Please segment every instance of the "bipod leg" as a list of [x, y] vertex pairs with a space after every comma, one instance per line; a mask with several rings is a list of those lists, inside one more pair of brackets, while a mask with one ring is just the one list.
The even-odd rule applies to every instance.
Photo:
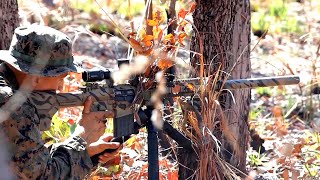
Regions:
[[159, 157], [158, 148], [158, 133], [156, 129], [153, 125], [150, 119], [149, 120], [147, 126], [148, 138], [147, 136], [148, 144], [148, 180], [158, 180], [159, 178], [159, 164], [158, 155]]
[[157, 129], [153, 126], [151, 119], [153, 108], [154, 107], [148, 106], [147, 109], [143, 110], [139, 109], [138, 113], [141, 123], [146, 125], [148, 134], [147, 140], [148, 142], [148, 180], [159, 180], [159, 166], [158, 155], [159, 157], [158, 148], [158, 133]]

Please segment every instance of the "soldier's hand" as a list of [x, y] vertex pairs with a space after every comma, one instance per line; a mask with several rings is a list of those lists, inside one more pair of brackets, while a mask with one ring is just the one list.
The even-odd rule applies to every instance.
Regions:
[[116, 142], [110, 142], [110, 141], [113, 137], [113, 136], [109, 134], [104, 134], [106, 135], [101, 136], [99, 140], [95, 142], [94, 142], [87, 146], [87, 151], [90, 157], [92, 156], [100, 153], [107, 149], [110, 149], [115, 150], [110, 153], [105, 153], [99, 156], [99, 162], [105, 163], [117, 157], [120, 149], [120, 143]]
[[90, 108], [93, 102], [92, 97], [89, 96], [86, 100], [84, 104], [83, 112], [82, 113], [82, 118], [79, 122], [78, 126], [81, 126], [78, 128], [83, 128], [82, 132], [80, 136], [89, 144], [98, 141], [100, 137], [104, 134], [106, 127], [105, 122], [106, 124], [106, 118], [111, 118], [115, 115], [112, 111], [94, 112], [90, 112]]

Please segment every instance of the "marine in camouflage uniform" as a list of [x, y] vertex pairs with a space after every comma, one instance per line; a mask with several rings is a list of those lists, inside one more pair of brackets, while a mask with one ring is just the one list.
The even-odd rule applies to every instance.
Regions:
[[37, 25], [33, 25], [26, 27], [21, 27], [16, 29], [9, 51], [0, 50], [0, 59], [2, 62], [0, 68], [0, 103], [1, 107], [0, 114], [0, 128], [5, 137], [1, 139], [1, 147], [7, 147], [10, 156], [9, 163], [10, 168], [15, 176], [20, 179], [83, 179], [89, 172], [93, 165], [85, 147], [86, 142], [78, 136], [71, 137], [61, 144], [55, 144], [48, 148], [44, 146], [44, 143], [41, 138], [41, 131], [47, 130], [50, 126], [50, 122], [43, 122], [37, 113], [37, 109], [27, 99], [28, 94], [20, 93], [19, 86], [13, 72], [7, 67], [9, 65], [22, 72], [44, 76], [56, 76], [62, 73], [73, 71], [77, 71], [77, 67], [73, 63], [71, 40], [64, 34], [51, 28]]

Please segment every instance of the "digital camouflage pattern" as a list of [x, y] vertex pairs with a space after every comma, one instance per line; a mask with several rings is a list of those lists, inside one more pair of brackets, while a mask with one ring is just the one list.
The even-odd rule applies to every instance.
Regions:
[[24, 27], [20, 27], [16, 28], [13, 36], [11, 44], [9, 50], [0, 50], [0, 60], [7, 62], [18, 70], [28, 73], [33, 74], [45, 76], [56, 76], [60, 74], [72, 71], [75, 72], [81, 69], [74, 65], [73, 60], [71, 40], [68, 36], [61, 32], [52, 28], [46, 26], [36, 25], [35, 24]]
[[[6, 138], [1, 138], [0, 143], [0, 147], [7, 147], [10, 155], [9, 166], [13, 174], [19, 179], [83, 179], [90, 171], [93, 165], [85, 147], [86, 142], [79, 137], [75, 136], [68, 139], [64, 142], [59, 144], [55, 144], [47, 148], [41, 138], [40, 126], [41, 118], [39, 118], [37, 110], [33, 104], [22, 94], [17, 91], [17, 85], [13, 79], [12, 72], [2, 64], [0, 70], [0, 96], [1, 104], [0, 117], [8, 117], [0, 122], [0, 130]], [[16, 105], [15, 97], [18, 96], [17, 100], [26, 100], [22, 102], [21, 101], [19, 106]]]

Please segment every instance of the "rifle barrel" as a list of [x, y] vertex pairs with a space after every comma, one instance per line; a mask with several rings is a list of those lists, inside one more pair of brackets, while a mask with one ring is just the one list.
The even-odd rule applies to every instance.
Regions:
[[227, 80], [223, 85], [223, 89], [235, 89], [248, 88], [263, 87], [276, 86], [285, 85], [289, 85], [298, 84], [300, 81], [300, 77], [296, 75], [290, 75], [292, 76], [287, 76], [269, 77], [257, 78], [245, 79]]

